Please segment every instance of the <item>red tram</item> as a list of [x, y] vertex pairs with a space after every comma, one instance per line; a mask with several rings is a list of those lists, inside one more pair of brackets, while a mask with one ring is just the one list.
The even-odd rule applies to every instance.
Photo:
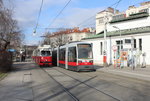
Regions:
[[33, 51], [33, 56], [32, 57], [35, 62], [36, 63], [40, 66], [51, 66], [52, 64], [52, 53], [50, 45], [42, 45], [44, 46], [39, 46], [38, 48]]
[[95, 69], [93, 65], [93, 59], [92, 44], [87, 42], [72, 42], [74, 43], [70, 43], [59, 47], [60, 48], [55, 48], [52, 52], [53, 65], [62, 67], [66, 69], [77, 71], [85, 71], [94, 70], [95, 72]]

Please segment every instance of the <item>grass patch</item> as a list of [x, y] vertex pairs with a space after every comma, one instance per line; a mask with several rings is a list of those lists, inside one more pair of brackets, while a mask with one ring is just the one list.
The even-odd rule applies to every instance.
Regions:
[[7, 77], [7, 73], [4, 73], [0, 72], [0, 80], [2, 80], [6, 75]]

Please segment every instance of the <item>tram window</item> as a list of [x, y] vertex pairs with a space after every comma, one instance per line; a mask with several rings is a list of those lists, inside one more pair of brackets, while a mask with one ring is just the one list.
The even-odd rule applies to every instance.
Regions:
[[65, 61], [65, 49], [60, 49], [59, 56], [59, 60]]
[[81, 59], [87, 59], [92, 58], [92, 48], [91, 44], [86, 44], [82, 45], [78, 45], [78, 58]]
[[68, 52], [68, 61], [71, 62], [76, 62], [77, 61], [76, 56], [76, 47], [69, 47]]
[[51, 55], [50, 51], [41, 51], [41, 55], [44, 56], [50, 56]]

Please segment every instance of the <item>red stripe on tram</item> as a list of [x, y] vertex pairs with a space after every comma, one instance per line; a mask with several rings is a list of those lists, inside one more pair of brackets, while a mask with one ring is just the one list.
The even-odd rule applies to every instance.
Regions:
[[60, 64], [65, 64], [65, 61], [59, 61]]
[[73, 66], [77, 66], [77, 63], [75, 62], [68, 62], [68, 65]]
[[83, 63], [78, 63], [78, 65], [93, 65], [93, 63], [87, 62], [81, 62]]

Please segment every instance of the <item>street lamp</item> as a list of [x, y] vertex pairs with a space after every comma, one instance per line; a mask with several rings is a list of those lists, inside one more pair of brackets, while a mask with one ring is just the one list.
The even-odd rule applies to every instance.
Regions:
[[111, 26], [114, 28], [118, 29], [120, 34], [120, 43], [119, 47], [120, 46], [119, 51], [120, 55], [119, 53], [120, 57], [120, 68], [121, 66], [121, 32], [120, 28], [119, 28], [116, 26]]

